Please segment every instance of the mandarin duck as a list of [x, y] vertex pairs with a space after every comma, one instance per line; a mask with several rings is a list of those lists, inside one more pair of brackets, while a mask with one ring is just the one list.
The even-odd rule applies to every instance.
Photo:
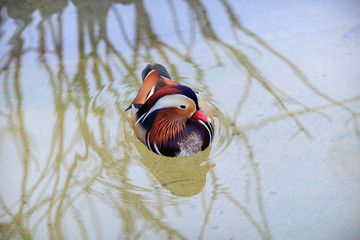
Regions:
[[131, 108], [131, 112], [132, 124], [135, 134], [140, 141], [148, 147], [148, 149], [157, 154], [172, 157], [193, 155], [206, 149], [212, 141], [214, 133], [214, 121], [208, 106], [198, 93], [193, 90], [189, 87], [182, 85], [173, 81], [165, 67], [159, 64], [155, 64], [146, 66], [142, 73], [143, 84], [137, 95], [127, 110]]

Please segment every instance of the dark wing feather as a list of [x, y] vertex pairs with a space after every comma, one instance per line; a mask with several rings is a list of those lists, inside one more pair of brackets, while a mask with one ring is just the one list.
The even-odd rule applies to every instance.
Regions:
[[150, 65], [150, 64], [146, 66], [142, 73], [142, 79], [144, 80], [146, 78], [147, 74], [153, 70], [154, 70], [158, 72], [160, 76], [170, 79], [171, 79], [170, 75], [167, 70], [163, 65], [154, 63], [156, 64]]

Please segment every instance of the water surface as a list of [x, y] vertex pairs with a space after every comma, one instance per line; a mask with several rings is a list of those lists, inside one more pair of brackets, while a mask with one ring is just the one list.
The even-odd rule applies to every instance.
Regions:
[[[0, 235], [3, 239], [360, 239], [360, 90], [360, 4], [356, 1], [304, 1], [300, 3], [226, 0], [212, 1], [185, 0], [181, 1], [142, 1], [136, 0], [104, 1], [59, 0], [55, 1], [3, 1], [0, 7]], [[194, 157], [168, 158], [151, 153], [136, 138], [131, 128], [129, 112], [125, 112], [141, 86], [141, 71], [149, 63], [163, 63], [177, 82], [192, 86], [209, 102], [215, 117], [216, 136], [211, 147]]]

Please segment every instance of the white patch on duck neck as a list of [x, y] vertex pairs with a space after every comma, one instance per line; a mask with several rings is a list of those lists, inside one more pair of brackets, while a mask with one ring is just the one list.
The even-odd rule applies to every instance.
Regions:
[[153, 112], [159, 109], [173, 107], [177, 107], [185, 102], [185, 104], [187, 99], [188, 99], [195, 103], [193, 100], [184, 95], [180, 94], [173, 94], [171, 95], [166, 95], [158, 99], [155, 104], [149, 111], [144, 113], [143, 115], [139, 117], [135, 124], [136, 125], [139, 121], [144, 122], [147, 116]]
[[180, 147], [180, 151], [177, 156], [188, 156], [193, 155], [201, 151], [201, 149], [203, 142], [200, 136], [200, 135], [195, 132], [192, 132], [184, 138], [179, 142], [178, 143]]

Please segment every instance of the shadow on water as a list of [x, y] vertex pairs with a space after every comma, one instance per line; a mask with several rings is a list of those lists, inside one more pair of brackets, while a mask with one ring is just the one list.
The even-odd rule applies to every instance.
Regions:
[[[308, 114], [316, 114], [331, 120], [324, 110], [339, 106], [350, 114], [345, 124], [352, 123], [359, 137], [358, 113], [348, 106], [350, 102], [359, 101], [360, 97], [339, 101], [332, 98], [314, 86], [293, 63], [244, 26], [228, 2], [224, 0], [218, 2], [226, 16], [236, 44], [228, 43], [213, 27], [205, 1], [184, 0], [180, 3], [186, 11], [186, 16], [182, 16], [189, 24], [189, 31], [182, 31], [179, 20], [181, 15], [173, 0], [164, 3], [171, 16], [169, 21], [173, 26], [175, 35], [171, 42], [158, 35], [153, 23], [158, 16], [142, 1], [81, 1], [3, 1], [1, 9], [1, 35], [10, 30], [3, 27], [11, 21], [16, 26], [1, 53], [0, 68], [2, 99], [0, 117], [8, 123], [1, 128], [1, 140], [12, 137], [22, 168], [19, 202], [7, 203], [4, 196], [0, 197], [1, 217], [0, 233], [2, 239], [22, 238], [31, 240], [40, 227], [47, 229], [46, 236], [51, 239], [60, 239], [70, 235], [69, 221], [84, 239], [91, 238], [90, 233], [101, 239], [106, 230], [100, 223], [101, 210], [95, 207], [100, 200], [117, 215], [121, 234], [131, 238], [140, 238], [146, 230], [172, 238], [186, 239], [182, 232], [165, 220], [169, 206], [178, 210], [185, 200], [176, 196], [187, 197], [202, 194], [204, 214], [198, 234], [199, 239], [203, 238], [215, 203], [222, 197], [224, 204], [233, 205], [247, 220], [263, 239], [271, 239], [271, 233], [265, 213], [262, 191], [261, 174], [248, 132], [285, 119], [291, 119], [297, 126], [298, 130], [293, 137], [302, 133], [311, 138], [310, 133], [298, 117]], [[177, 63], [184, 62], [193, 70], [194, 84], [210, 102], [217, 120], [217, 137], [211, 148], [194, 157], [175, 159], [162, 158], [150, 152], [135, 138], [130, 125], [128, 112], [124, 112], [142, 84], [139, 73], [146, 63], [158, 62], [168, 67], [172, 76], [186, 75], [177, 68]], [[36, 153], [40, 149], [33, 144], [33, 135], [26, 122], [24, 96], [27, 83], [22, 74], [29, 57], [46, 76], [45, 80], [52, 92], [53, 118], [49, 148], [44, 150], [47, 158], [39, 158]], [[236, 109], [230, 116], [215, 107], [216, 103], [204, 79], [204, 70], [196, 56], [195, 42], [202, 41], [219, 69], [224, 67], [223, 54], [232, 59], [235, 71], [244, 75], [245, 86], [236, 100]], [[324, 105], [312, 107], [307, 106], [279, 88], [275, 83], [268, 80], [242, 50], [244, 46], [240, 36], [246, 34], [261, 51], [266, 51], [281, 60], [313, 94], [327, 101]], [[229, 191], [219, 186], [215, 160], [234, 142], [238, 142], [247, 150], [247, 159], [239, 159], [247, 173], [247, 188], [254, 189], [256, 197], [249, 200], [257, 206], [255, 212]], [[274, 98], [283, 113], [243, 126], [238, 126], [236, 119], [240, 118], [251, 89], [256, 82]], [[66, 59], [67, 50], [64, 26], [75, 19], [77, 47], [70, 48], [77, 53], [76, 61]], [[132, 33], [128, 30], [129, 22], [121, 11], [122, 7], [132, 8]], [[68, 8], [76, 8], [76, 17], [66, 21]], [[206, 180], [213, 190], [207, 196], [203, 191]], [[116, 29], [121, 46], [110, 37]], [[35, 43], [26, 37], [26, 30], [32, 31], [32, 37], [36, 39]], [[110, 14], [113, 20], [110, 28], [108, 18]], [[90, 221], [76, 221], [87, 217]], [[138, 226], [140, 220], [144, 223]]]

